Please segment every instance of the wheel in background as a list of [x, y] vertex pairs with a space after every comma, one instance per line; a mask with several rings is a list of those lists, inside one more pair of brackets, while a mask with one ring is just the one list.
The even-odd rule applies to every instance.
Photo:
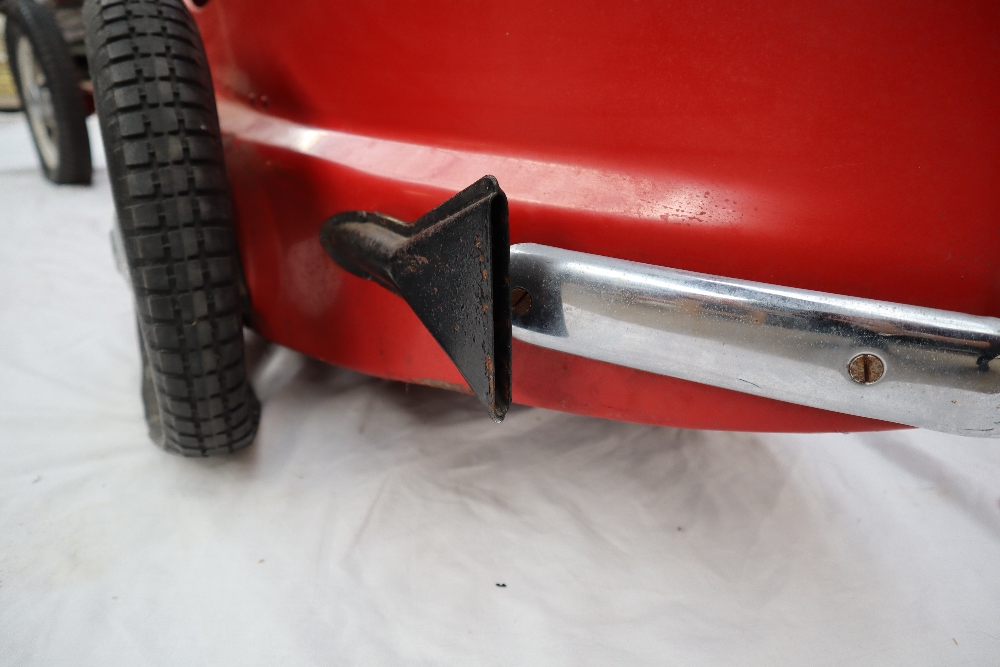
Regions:
[[88, 0], [84, 6], [87, 52], [117, 214], [118, 232], [134, 294], [142, 348], [144, 405], [152, 439], [167, 450], [189, 456], [204, 456], [234, 451], [252, 444], [259, 418], [259, 406], [247, 379], [244, 350], [240, 274], [218, 116], [209, 69], [197, 28], [181, 0]]
[[85, 120], [87, 115], [78, 75], [56, 21], [50, 10], [31, 0], [7, 0], [6, 45], [9, 64], [42, 166], [44, 175], [56, 184], [90, 184], [92, 173], [90, 146]]

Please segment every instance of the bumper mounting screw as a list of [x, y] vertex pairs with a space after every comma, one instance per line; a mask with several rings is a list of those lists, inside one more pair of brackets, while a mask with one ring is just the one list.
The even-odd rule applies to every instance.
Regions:
[[863, 353], [852, 358], [848, 365], [848, 373], [856, 383], [868, 385], [876, 382], [883, 376], [885, 369], [884, 362], [876, 355], [869, 353]]
[[518, 315], [524, 315], [530, 310], [532, 301], [530, 294], [524, 288], [516, 287], [511, 290], [511, 304], [513, 312]]

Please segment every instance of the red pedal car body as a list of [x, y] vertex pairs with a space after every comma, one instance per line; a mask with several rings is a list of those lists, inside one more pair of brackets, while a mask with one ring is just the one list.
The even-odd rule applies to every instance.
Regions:
[[[490, 276], [513, 291], [512, 401], [619, 420], [692, 428], [773, 431], [860, 431], [912, 425], [971, 435], [989, 435], [1000, 417], [1000, 379], [990, 364], [1000, 347], [1000, 83], [1000, 14], [991, 2], [815, 4], [771, 1], [750, 7], [726, 2], [506, 2], [502, 3], [300, 2], [210, 0], [203, 6], [187, 5], [201, 34], [215, 90], [240, 258], [252, 306], [252, 323], [266, 338], [325, 361], [386, 378], [469, 391], [470, 378], [395, 285], [334, 261], [319, 237], [328, 218], [346, 212], [369, 212], [384, 220], [414, 221], [489, 174], [506, 196], [510, 250], [509, 278], [495, 265]], [[505, 297], [482, 306], [497, 322], [499, 347], [507, 314]]]

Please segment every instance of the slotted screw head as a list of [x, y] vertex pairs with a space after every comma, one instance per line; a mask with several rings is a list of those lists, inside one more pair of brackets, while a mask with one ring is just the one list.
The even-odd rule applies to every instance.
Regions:
[[524, 315], [530, 310], [532, 301], [529, 293], [524, 288], [518, 287], [514, 287], [511, 291], [511, 304], [513, 312], [518, 315]]
[[885, 370], [884, 362], [875, 354], [867, 353], [863, 353], [852, 358], [848, 365], [848, 370], [849, 374], [854, 381], [860, 384], [872, 384], [880, 380], [884, 374]]

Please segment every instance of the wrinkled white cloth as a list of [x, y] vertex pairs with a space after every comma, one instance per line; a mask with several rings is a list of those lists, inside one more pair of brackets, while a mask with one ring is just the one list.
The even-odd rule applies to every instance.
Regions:
[[98, 168], [93, 187], [57, 187], [43, 181], [21, 116], [2, 115], [0, 133], [0, 665], [431, 665], [763, 665], [1000, 665], [1000, 443], [915, 431], [852, 435], [770, 435], [690, 431], [645, 427], [515, 406], [502, 426], [493, 426], [471, 397], [374, 379], [321, 364], [258, 339], [250, 342], [255, 385], [264, 403], [260, 435], [250, 450], [227, 459], [187, 460], [163, 453], [148, 442], [139, 397], [139, 367], [130, 294], [114, 266], [108, 236], [113, 216], [107, 174]]

